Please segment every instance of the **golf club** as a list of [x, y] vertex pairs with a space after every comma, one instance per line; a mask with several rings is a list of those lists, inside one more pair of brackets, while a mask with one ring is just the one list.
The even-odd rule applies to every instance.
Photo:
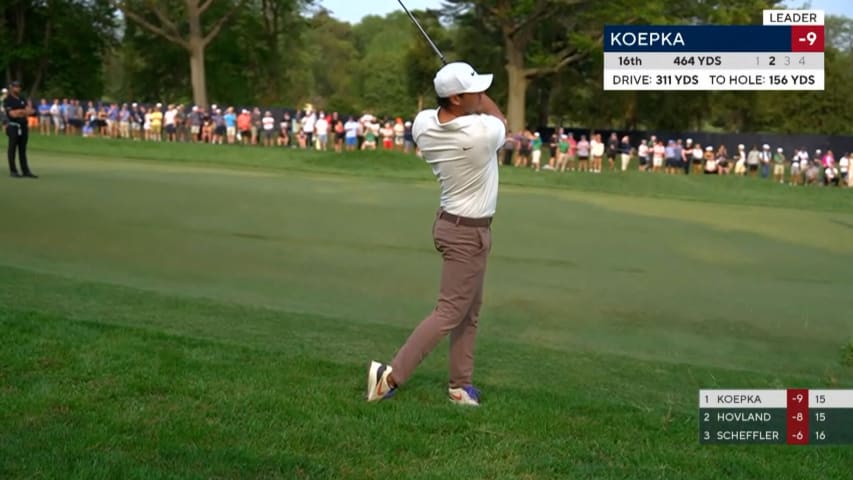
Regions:
[[402, 1], [403, 0], [398, 0], [398, 2], [426, 39], [429, 44], [439, 57], [443, 65], [447, 64], [445, 57], [431, 39], [427, 33], [421, 26], [417, 20], [409, 10], [405, 6]]

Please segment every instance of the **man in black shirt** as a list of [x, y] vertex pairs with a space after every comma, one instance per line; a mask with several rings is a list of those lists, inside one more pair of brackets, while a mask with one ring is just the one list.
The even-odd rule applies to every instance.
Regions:
[[[26, 151], [28, 136], [28, 117], [35, 112], [31, 105], [21, 96], [21, 85], [17, 80], [11, 83], [8, 96], [3, 101], [3, 108], [8, 119], [6, 127], [6, 133], [9, 138], [8, 153], [8, 160], [11, 177], [17, 177], [39, 178], [30, 171], [27, 160]], [[20, 175], [16, 167], [15, 155], [17, 149], [21, 170]]]

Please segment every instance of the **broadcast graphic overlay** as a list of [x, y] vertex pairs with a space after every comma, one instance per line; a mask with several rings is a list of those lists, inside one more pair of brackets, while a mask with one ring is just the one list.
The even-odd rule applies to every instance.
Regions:
[[658, 91], [663, 90], [704, 91], [735, 90], [777, 90], [824, 91], [824, 12], [819, 10], [763, 10], [763, 25], [690, 25], [604, 26], [604, 90]]
[[782, 390], [699, 390], [699, 443], [704, 444], [769, 444], [792, 445], [853, 445], [853, 390], [799, 389]]

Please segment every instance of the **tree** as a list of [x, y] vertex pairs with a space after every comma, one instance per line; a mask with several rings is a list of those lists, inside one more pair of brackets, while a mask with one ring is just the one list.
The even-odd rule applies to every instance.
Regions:
[[853, 52], [853, 18], [830, 15], [825, 17], [826, 30], [825, 35], [827, 47], [832, 47], [845, 52]]
[[[411, 28], [411, 36], [405, 58], [407, 85], [408, 94], [417, 99], [417, 111], [424, 109], [425, 98], [434, 96], [434, 89], [433, 78], [440, 64], [436, 54], [417, 28]], [[451, 43], [447, 32], [441, 24], [438, 12], [424, 11], [414, 11], [412, 13], [442, 53], [448, 58], [452, 58]]]
[[454, 17], [468, 15], [481, 20], [485, 28], [499, 31], [504, 48], [508, 80], [507, 116], [511, 130], [519, 130], [525, 126], [526, 93], [530, 81], [557, 73], [585, 57], [600, 40], [602, 33], [602, 19], [625, 22], [634, 20], [627, 14], [639, 8], [660, 7], [661, 1], [649, 1], [642, 7], [632, 1], [629, 9], [626, 0], [445, 0], [445, 12]]
[[[172, 5], [166, 5], [167, 2], [156, 2], [152, 1], [136, 2], [125, 0], [114, 0], [116, 5], [126, 17], [161, 37], [183, 48], [189, 54], [190, 74], [194, 103], [207, 108], [207, 90], [205, 70], [205, 50], [217, 36], [227, 21], [245, 4], [246, 0], [238, 0], [232, 3], [223, 14], [219, 15], [217, 19], [205, 33], [203, 29], [202, 15], [212, 6], [214, 0], [184, 0], [184, 2], [168, 2]], [[187, 25], [186, 33], [180, 24], [184, 21]], [[157, 20], [149, 19], [153, 15]]]
[[58, 96], [63, 95], [93, 98], [100, 96], [103, 88], [103, 78], [92, 72], [100, 72], [106, 54], [117, 42], [115, 34], [115, 20], [108, 0], [9, 0], [0, 4], [0, 65], [6, 81], [21, 80], [29, 90], [28, 96], [33, 97], [41, 93]]

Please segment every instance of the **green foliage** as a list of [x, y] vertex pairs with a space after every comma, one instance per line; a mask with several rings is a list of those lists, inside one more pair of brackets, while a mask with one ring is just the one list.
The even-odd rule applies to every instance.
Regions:
[[10, 0], [0, 4], [0, 70], [4, 71], [7, 80], [16, 79], [21, 80], [30, 94], [43, 97], [72, 96], [86, 98], [98, 98], [103, 90], [102, 68], [106, 52], [116, 43], [115, 22], [108, 0]]
[[[639, 3], [628, 0], [446, 0], [442, 11], [413, 11], [449, 61], [462, 60], [496, 76], [489, 94], [505, 107], [508, 103], [508, 52], [521, 48], [526, 76], [524, 123], [533, 126], [562, 124], [597, 128], [718, 130], [846, 134], [853, 119], [853, 98], [845, 93], [853, 89], [853, 19], [827, 16], [826, 90], [817, 92], [603, 92], [601, 34], [604, 24], [758, 24], [762, 9], [777, 7], [781, 2], [770, 0], [655, 0]], [[355, 26], [336, 19], [312, 0], [248, 0], [205, 50], [208, 95], [212, 104], [301, 106], [309, 102], [322, 109], [358, 114], [365, 110], [382, 116], [413, 115], [419, 107], [433, 104], [432, 78], [440, 64], [434, 52], [401, 10], [383, 17], [368, 16]], [[0, 63], [9, 78], [19, 76], [39, 93], [124, 100], [157, 101], [191, 101], [192, 95], [186, 50], [130, 22], [118, 30], [108, 0], [8, 0], [0, 10], [7, 19], [0, 28]], [[202, 17], [205, 32], [238, 0], [216, 1]], [[23, 8], [28, 26], [22, 41], [18, 43], [12, 18]], [[184, 0], [164, 0], [160, 3], [177, 19], [185, 5]], [[176, 22], [180, 33], [186, 34], [187, 22]], [[154, 24], [158, 19], [149, 10], [144, 17]], [[45, 42], [45, 27], [50, 23], [50, 42]], [[139, 8], [145, 0], [128, 0]], [[504, 33], [514, 27], [511, 41]]]

